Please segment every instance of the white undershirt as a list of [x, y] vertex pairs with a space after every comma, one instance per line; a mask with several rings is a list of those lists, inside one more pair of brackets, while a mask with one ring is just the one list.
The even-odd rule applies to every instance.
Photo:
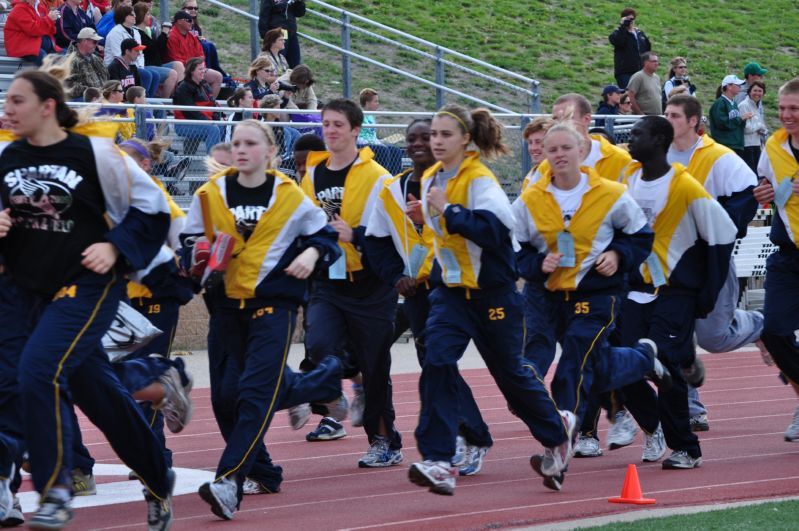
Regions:
[[588, 178], [586, 174], [581, 173], [580, 181], [576, 186], [568, 190], [563, 190], [557, 187], [553, 184], [549, 185], [548, 190], [552, 193], [560, 207], [566, 228], [568, 228], [569, 224], [575, 213], [579, 208], [584, 194], [588, 187]]
[[687, 168], [694, 152], [698, 148], [702, 141], [701, 135], [693, 145], [688, 150], [682, 151], [677, 150], [674, 143], [672, 143], [667, 153], [667, 163], [672, 164], [677, 163], [681, 164]]
[[[648, 223], [652, 226], [657, 217], [662, 211], [668, 198], [668, 190], [675, 173], [672, 167], [666, 174], [652, 181], [643, 181], [642, 176], [642, 169], [638, 170], [628, 178], [628, 192], [642, 209], [647, 218]], [[656, 294], [634, 291], [630, 291], [628, 295], [629, 299], [640, 304], [649, 304], [657, 298]]]
[[628, 178], [628, 191], [644, 212], [647, 218], [647, 222], [652, 225], [659, 214], [663, 209], [666, 203], [668, 196], [668, 191], [670, 184], [675, 172], [672, 167], [667, 173], [659, 178], [652, 181], [646, 181], [642, 179], [642, 172], [641, 168]]
[[600, 159], [602, 155], [601, 150], [601, 144], [599, 141], [591, 139], [591, 147], [590, 151], [586, 157], [583, 161], [582, 165], [592, 168], [595, 168], [597, 163]]

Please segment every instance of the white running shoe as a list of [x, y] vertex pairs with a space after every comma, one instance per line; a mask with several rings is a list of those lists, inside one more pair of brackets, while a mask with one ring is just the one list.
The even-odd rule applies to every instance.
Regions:
[[225, 520], [231, 520], [238, 506], [237, 491], [237, 487], [236, 483], [226, 478], [222, 478], [217, 481], [204, 483], [199, 489], [199, 494], [202, 499], [211, 506], [212, 513]]
[[466, 457], [463, 464], [458, 467], [460, 476], [469, 476], [477, 474], [481, 470], [484, 459], [489, 449], [488, 447], [481, 447], [473, 445], [467, 443], [466, 452]]
[[785, 440], [789, 442], [795, 442], [799, 441], [799, 408], [798, 406], [794, 412], [793, 418], [791, 423], [786, 430], [784, 434]]
[[667, 459], [662, 462], [662, 469], [691, 469], [700, 467], [702, 463], [702, 457], [692, 457], [684, 450], [673, 451]]
[[191, 400], [182, 383], [178, 370], [174, 367], [171, 367], [158, 378], [159, 382], [164, 386], [165, 392], [165, 397], [160, 406], [164, 418], [164, 422], [172, 433], [180, 433], [191, 420], [193, 408]]
[[16, 469], [14, 464], [12, 462], [10, 470], [6, 477], [0, 479], [0, 521], [5, 520], [7, 516], [12, 510], [14, 506], [14, 496], [11, 490], [11, 484], [14, 478]]
[[638, 428], [634, 419], [630, 413], [626, 409], [617, 412], [608, 430], [607, 439], [610, 451], [630, 445], [634, 441]]
[[458, 470], [445, 461], [438, 461], [426, 460], [419, 463], [415, 463], [410, 466], [408, 476], [410, 481], [418, 486], [428, 487], [431, 492], [444, 495], [453, 495], [455, 487]]
[[455, 454], [452, 458], [451, 463], [454, 467], [459, 467], [463, 465], [466, 461], [466, 457], [467, 445], [466, 441], [464, 437], [459, 434], [456, 438], [456, 447]]
[[602, 456], [603, 452], [600, 446], [600, 442], [597, 438], [581, 435], [580, 436], [574, 447], [574, 457], [595, 457]]
[[289, 408], [288, 412], [290, 424], [293, 430], [300, 430], [309, 420], [312, 413], [310, 405], [311, 404], [305, 403]]
[[553, 490], [560, 490], [564, 479], [564, 475], [567, 468], [573, 452], [573, 439], [576, 426], [576, 418], [572, 412], [564, 410], [560, 411], [567, 435], [567, 439], [561, 445], [551, 448], [545, 448], [544, 455], [535, 455], [531, 457], [530, 462], [533, 469], [544, 478], [544, 485]]
[[642, 455], [642, 460], [645, 462], [655, 462], [661, 459], [665, 455], [667, 448], [663, 431], [661, 426], [659, 423], [657, 429], [650, 435], [644, 433], [645, 439], [644, 447]]

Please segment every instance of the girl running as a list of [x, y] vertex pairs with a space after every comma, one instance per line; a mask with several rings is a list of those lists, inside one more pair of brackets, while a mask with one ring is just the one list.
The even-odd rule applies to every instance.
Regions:
[[[303, 375], [292, 372], [286, 364], [297, 311], [306, 291], [306, 279], [318, 269], [325, 267], [338, 258], [337, 233], [328, 226], [325, 214], [311, 202], [291, 179], [272, 168], [276, 150], [275, 141], [269, 126], [252, 120], [244, 120], [234, 129], [232, 146], [235, 166], [213, 178], [199, 189], [192, 202], [182, 238], [186, 253], [191, 252], [207, 229], [215, 227], [221, 230], [213, 238], [232, 237], [233, 252], [221, 278], [208, 285], [213, 313], [209, 326], [214, 334], [225, 338], [226, 348], [240, 370], [235, 417], [219, 424], [227, 444], [218, 464], [216, 480], [201, 485], [199, 494], [217, 516], [229, 520], [237, 509], [243, 493], [242, 485], [256, 458], [258, 446], [267, 430], [275, 411], [301, 403], [333, 401], [341, 396], [341, 366], [336, 358], [326, 358], [315, 370]], [[195, 253], [193, 271], [205, 269]], [[334, 415], [346, 416], [346, 405], [340, 411], [333, 410]]]
[[148, 506], [149, 529], [168, 529], [172, 519], [171, 498], [174, 474], [169, 470], [159, 444], [135, 401], [120, 385], [101, 346], [101, 338], [109, 328], [125, 289], [124, 274], [145, 268], [156, 255], [167, 235], [170, 215], [163, 195], [149, 177], [114, 146], [115, 124], [93, 124], [81, 129], [90, 136], [71, 131], [78, 123], [77, 115], [66, 106], [63, 89], [57, 79], [43, 72], [26, 71], [17, 75], [6, 96], [5, 118], [11, 129], [0, 145], [0, 250], [5, 260], [6, 293], [13, 293], [14, 313], [0, 312], [2, 329], [18, 331], [12, 348], [22, 347], [19, 364], [19, 389], [34, 488], [42, 495], [40, 507], [29, 523], [32, 528], [61, 529], [72, 519], [71, 496], [72, 401], [79, 406], [108, 439], [118, 456], [141, 477]]
[[[404, 298], [402, 309], [413, 334], [420, 366], [424, 366], [425, 352], [425, 324], [429, 315], [429, 287], [428, 280], [432, 262], [432, 230], [425, 226], [420, 202], [416, 198], [421, 196], [421, 179], [424, 173], [435, 161], [430, 148], [430, 119], [419, 119], [411, 123], [406, 130], [406, 152], [413, 162], [413, 167], [387, 182], [380, 194], [367, 228], [366, 249], [370, 262], [378, 273], [389, 285], [393, 285]], [[461, 418], [453, 465], [458, 467], [460, 475], [473, 475], [479, 472], [488, 449], [493, 443], [487, 426], [481, 417], [473, 418]], [[466, 409], [469, 413], [477, 410], [471, 390], [459, 374], [457, 382], [460, 401], [474, 405]], [[395, 335], [400, 334], [405, 330], [395, 330]], [[420, 379], [420, 390], [425, 382]]]
[[[438, 162], [426, 171], [421, 183], [422, 209], [426, 226], [432, 230], [435, 259], [430, 275], [431, 291], [422, 387], [420, 421], [415, 433], [419, 450], [425, 460], [410, 466], [409, 480], [438, 494], [453, 494], [458, 470], [450, 464], [454, 455], [460, 417], [482, 419], [474, 404], [460, 403], [457, 382], [459, 378], [457, 363], [472, 339], [508, 402], [546, 449], [544, 456], [533, 456], [532, 463], [538, 473], [558, 488], [571, 455], [571, 437], [576, 422], [571, 412], [559, 412], [533, 367], [524, 365], [521, 357], [523, 338], [523, 301], [516, 289], [516, 268], [512, 233], [513, 215], [507, 198], [493, 174], [480, 160], [480, 154], [490, 157], [508, 152], [501, 139], [501, 126], [484, 108], [471, 112], [457, 105], [447, 105], [436, 114], [431, 125], [431, 149]], [[480, 153], [466, 150], [473, 141]]]

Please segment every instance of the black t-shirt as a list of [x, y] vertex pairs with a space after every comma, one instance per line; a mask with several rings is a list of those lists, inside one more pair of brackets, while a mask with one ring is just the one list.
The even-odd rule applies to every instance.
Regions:
[[259, 220], [267, 209], [272, 196], [274, 185], [274, 175], [267, 175], [266, 181], [262, 184], [253, 188], [244, 187], [237, 181], [238, 173], [226, 176], [226, 193], [227, 205], [236, 220], [236, 226], [239, 234], [247, 241]]
[[140, 77], [137, 66], [134, 63], [127, 66], [122, 62], [120, 58], [115, 58], [108, 67], [109, 79], [115, 80], [119, 80], [124, 92], [131, 86], [141, 86]]
[[340, 215], [342, 201], [346, 177], [351, 167], [352, 163], [341, 170], [331, 170], [323, 164], [316, 168], [314, 178], [314, 192], [321, 207], [325, 212], [329, 221], [333, 220], [336, 214]]
[[109, 229], [104, 217], [105, 202], [97, 173], [94, 152], [88, 138], [70, 132], [66, 139], [53, 145], [42, 147], [33, 146], [24, 140], [18, 140], [7, 146], [0, 157], [0, 196], [3, 208], [10, 208], [14, 224], [7, 237], [0, 240], [0, 251], [4, 256], [7, 269], [19, 285], [31, 291], [49, 297], [86, 270], [81, 264], [81, 254], [90, 244], [105, 241], [104, 235]]

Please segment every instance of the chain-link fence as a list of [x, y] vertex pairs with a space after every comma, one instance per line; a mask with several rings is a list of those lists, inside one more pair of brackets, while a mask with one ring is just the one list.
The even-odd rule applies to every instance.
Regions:
[[[208, 177], [215, 165], [210, 159], [212, 148], [220, 143], [229, 142], [236, 121], [246, 118], [267, 119], [266, 115], [257, 113], [251, 109], [210, 108], [147, 104], [130, 106], [120, 105], [103, 106], [103, 117], [121, 123], [120, 141], [135, 136], [143, 140], [168, 139], [170, 144], [160, 163], [154, 165], [153, 172], [163, 182], [178, 204], [187, 207], [194, 192]], [[405, 153], [405, 128], [415, 118], [432, 117], [433, 113], [407, 112], [376, 112], [377, 123], [369, 126], [375, 129], [379, 143], [367, 144], [375, 154], [375, 159], [393, 175], [409, 167], [412, 163]], [[487, 163], [512, 199], [518, 194], [520, 184], [530, 167], [530, 160], [521, 134], [525, 125], [538, 115], [495, 114], [505, 127], [505, 142], [511, 151], [506, 155]], [[294, 143], [303, 133], [313, 133], [322, 137], [320, 111], [269, 109], [268, 122], [275, 133], [281, 171], [296, 179], [293, 152]], [[635, 117], [611, 117], [605, 120], [605, 129], [615, 142], [624, 142]], [[182, 119], [185, 113], [200, 112], [215, 120], [194, 120]]]

